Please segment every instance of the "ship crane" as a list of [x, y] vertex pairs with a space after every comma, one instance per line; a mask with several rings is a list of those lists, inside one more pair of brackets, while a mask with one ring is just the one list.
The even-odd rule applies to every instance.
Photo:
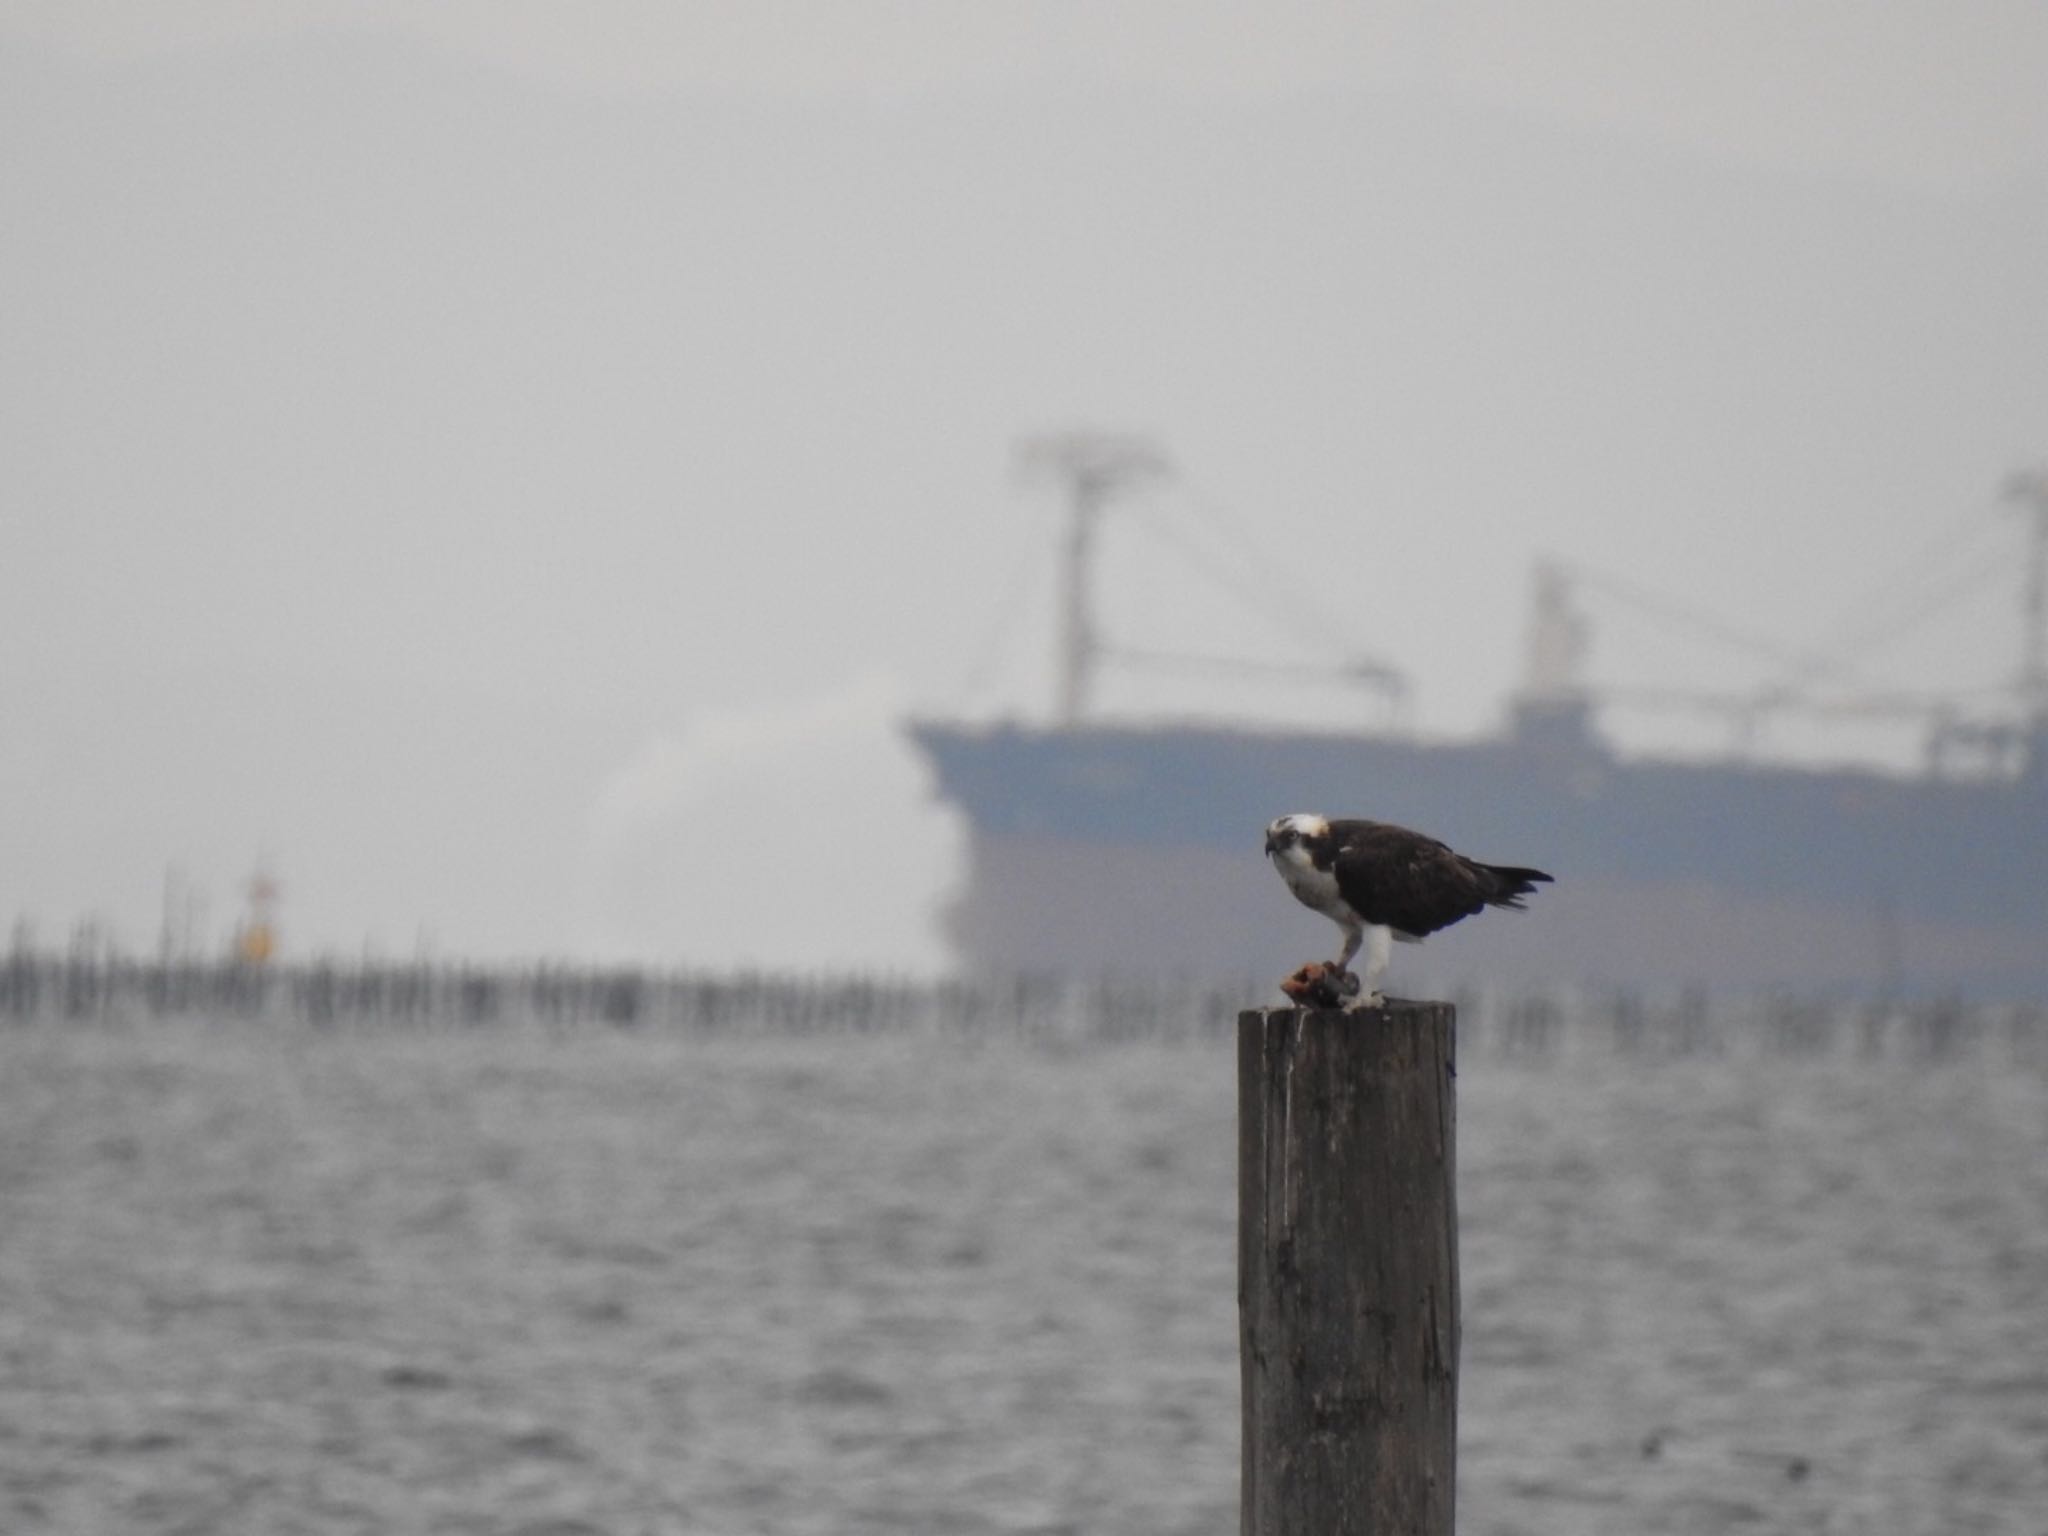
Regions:
[[2048, 466], [2040, 466], [2013, 474], [2005, 485], [2006, 498], [2023, 506], [2033, 516], [2028, 563], [2022, 600], [2026, 627], [2021, 671], [2018, 683], [2030, 745], [2037, 762], [2048, 748]]
[[[1538, 566], [1524, 681], [1515, 701], [1522, 720], [1569, 717], [1581, 727], [1596, 707], [1707, 714], [1730, 724], [1736, 757], [1751, 756], [1766, 722], [1777, 716], [1917, 722], [1924, 728], [1924, 761], [1930, 777], [1967, 774], [1997, 779], [2016, 778], [2037, 770], [2048, 757], [2048, 468], [2016, 474], [2006, 483], [2005, 496], [2029, 509], [2034, 521], [2022, 598], [2025, 626], [2023, 661], [2015, 689], [1976, 689], [1978, 696], [2018, 695], [2018, 720], [1968, 718], [1963, 709], [1971, 690], [1936, 692], [1870, 688], [1821, 695], [1803, 684], [1817, 680], [1857, 681], [1855, 669], [1839, 655], [1793, 650], [1586, 568], [1547, 561]], [[1588, 684], [1583, 677], [1590, 629], [1575, 599], [1580, 588], [1591, 588], [1664, 624], [1690, 631], [1763, 660], [1798, 682], [1780, 681], [1751, 688], [1723, 690]]]
[[1019, 446], [1018, 457], [1021, 469], [1053, 475], [1066, 489], [1070, 513], [1062, 564], [1063, 589], [1058, 714], [1062, 725], [1073, 726], [1079, 722], [1102, 647], [1092, 608], [1090, 575], [1099, 528], [1110, 501], [1124, 489], [1165, 473], [1165, 461], [1145, 439], [1129, 435], [1077, 431], [1029, 438]]
[[1703, 713], [1723, 719], [1730, 725], [1738, 758], [1750, 757], [1769, 718], [1782, 715], [1841, 720], [1919, 722], [1925, 729], [1925, 765], [1930, 777], [1950, 777], [1965, 772], [1998, 779], [2015, 775], [2026, 763], [2026, 733], [2009, 722], [1964, 719], [1956, 697], [1929, 694], [1889, 693], [1820, 697], [1783, 687], [1725, 691], [1672, 688], [1604, 687], [1589, 695], [1596, 703], [1653, 712]]
[[1380, 700], [1386, 725], [1399, 725], [1409, 699], [1407, 678], [1397, 668], [1366, 657], [1330, 664], [1203, 655], [1114, 645], [1105, 642], [1093, 608], [1092, 571], [1101, 524], [1113, 502], [1122, 494], [1171, 474], [1170, 462], [1144, 438], [1128, 434], [1076, 431], [1030, 437], [1019, 444], [1016, 457], [1021, 471], [1057, 480], [1065, 493], [1069, 515], [1062, 551], [1057, 720], [1066, 728], [1079, 724], [1086, 712], [1096, 673], [1105, 662], [1144, 670], [1268, 677], [1277, 680], [1342, 683], [1368, 690]]

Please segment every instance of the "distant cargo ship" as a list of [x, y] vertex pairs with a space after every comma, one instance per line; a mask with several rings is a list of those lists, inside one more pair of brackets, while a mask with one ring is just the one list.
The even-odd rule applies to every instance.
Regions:
[[1052, 725], [915, 722], [909, 731], [969, 827], [967, 872], [948, 917], [959, 958], [971, 968], [1278, 976], [1329, 948], [1330, 928], [1290, 900], [1259, 852], [1263, 825], [1292, 809], [1367, 815], [1423, 828], [1481, 859], [1538, 864], [1558, 875], [1525, 915], [1486, 915], [1397, 956], [1389, 987], [1468, 984], [1742, 988], [2048, 997], [2048, 475], [2017, 477], [2012, 489], [2034, 514], [2026, 654], [2013, 718], [1990, 726], [1932, 714], [1923, 773], [1621, 758], [1598, 734], [1591, 698], [1572, 681], [1570, 615], [1555, 577], [1540, 581], [1530, 679], [1498, 738], [1430, 743], [1392, 732], [1327, 733], [1086, 719], [1082, 709], [1094, 645], [1085, 594], [1090, 540], [1106, 499], [1147, 460], [1128, 440], [1073, 437], [1042, 448], [1066, 476], [1073, 498], [1063, 642], [1063, 719]]

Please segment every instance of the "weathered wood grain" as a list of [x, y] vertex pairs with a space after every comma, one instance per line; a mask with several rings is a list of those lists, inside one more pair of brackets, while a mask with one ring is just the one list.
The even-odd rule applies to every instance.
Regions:
[[1279, 1009], [1246, 1011], [1239, 1018], [1240, 1199], [1239, 1290], [1243, 1400], [1243, 1536], [1449, 1536], [1453, 1529], [1459, 1332], [1453, 1076], [1455, 1011], [1449, 1004], [1390, 1000], [1383, 1008], [1357, 1011]]

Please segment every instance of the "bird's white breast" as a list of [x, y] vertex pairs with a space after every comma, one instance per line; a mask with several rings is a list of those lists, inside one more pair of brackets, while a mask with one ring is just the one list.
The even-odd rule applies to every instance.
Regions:
[[1331, 872], [1317, 868], [1307, 850], [1298, 844], [1272, 852], [1270, 859], [1292, 892], [1303, 904], [1341, 923], [1355, 922], [1355, 916], [1341, 898], [1335, 878]]

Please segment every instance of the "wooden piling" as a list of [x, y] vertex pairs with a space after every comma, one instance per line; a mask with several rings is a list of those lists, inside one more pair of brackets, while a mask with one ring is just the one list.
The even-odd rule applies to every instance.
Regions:
[[1239, 1016], [1239, 1293], [1243, 1427], [1241, 1536], [1452, 1536], [1459, 1332], [1453, 1075], [1455, 1011], [1449, 1003], [1393, 1001], [1376, 1010], [1253, 1009]]

